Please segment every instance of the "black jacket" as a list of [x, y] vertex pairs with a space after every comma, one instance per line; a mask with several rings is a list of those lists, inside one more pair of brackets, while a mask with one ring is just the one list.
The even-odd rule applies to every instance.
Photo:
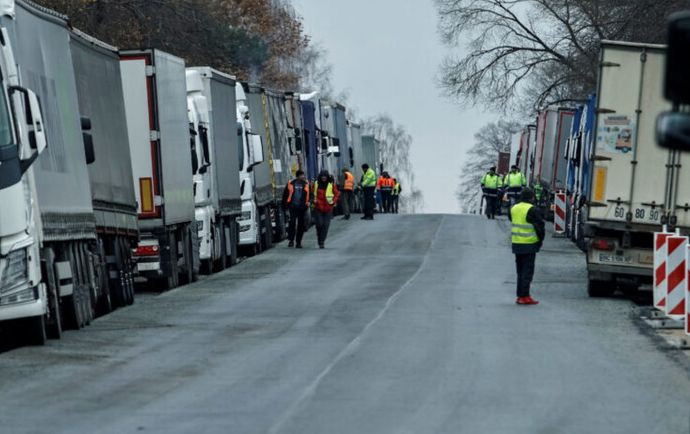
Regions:
[[[537, 253], [540, 249], [545, 238], [545, 224], [541, 213], [537, 207], [533, 206], [528, 212], [526, 218], [527, 222], [533, 225], [540, 242], [536, 244], [512, 244], [512, 250], [514, 254], [522, 254]], [[511, 213], [507, 213], [510, 220], [512, 217]]]
[[310, 195], [304, 190], [309, 188], [309, 185], [308, 181], [303, 181], [299, 179], [294, 179], [289, 182], [296, 186], [300, 186], [303, 188], [302, 199], [303, 199], [302, 203], [296, 204], [293, 197], [292, 203], [288, 204], [287, 200], [289, 196], [289, 185], [286, 185], [283, 193], [282, 202], [283, 208], [286, 209], [289, 207], [300, 209], [304, 209], [308, 208], [310, 200], [308, 196]]

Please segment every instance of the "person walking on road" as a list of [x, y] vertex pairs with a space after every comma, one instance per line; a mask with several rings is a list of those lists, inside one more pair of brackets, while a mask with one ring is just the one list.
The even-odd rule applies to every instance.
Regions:
[[500, 178], [496, 173], [496, 167], [491, 167], [488, 172], [483, 177], [480, 182], [485, 199], [486, 207], [486, 211], [485, 213], [488, 219], [495, 219], [496, 207], [497, 209], [498, 191], [501, 183]]
[[283, 193], [283, 209], [289, 210], [289, 220], [287, 233], [289, 242], [287, 247], [294, 247], [296, 242], [296, 248], [302, 248], [301, 244], [305, 228], [305, 218], [310, 202], [310, 192], [309, 183], [306, 179], [305, 173], [301, 170], [296, 170], [296, 178], [288, 182]]
[[534, 273], [536, 256], [542, 245], [545, 235], [545, 228], [544, 221], [538, 208], [534, 206], [534, 194], [531, 189], [524, 188], [520, 194], [518, 203], [511, 208], [509, 216], [512, 223], [511, 239], [512, 243], [512, 251], [515, 256], [517, 275], [517, 298], [516, 303], [520, 305], [535, 305], [539, 302], [530, 296], [530, 288]]
[[401, 191], [401, 186], [397, 179], [393, 177], [393, 184], [394, 186], [392, 192], [392, 203], [391, 208], [393, 209], [390, 211], [396, 214], [399, 212], [399, 199]]
[[340, 194], [338, 189], [333, 179], [327, 171], [322, 171], [319, 175], [314, 185], [314, 217], [319, 248], [324, 248], [332, 216], [332, 212], [335, 205], [338, 201]]
[[374, 170], [369, 167], [367, 163], [361, 166], [363, 173], [360, 184], [363, 191], [364, 213], [363, 220], [374, 220], [376, 177]]
[[345, 220], [349, 220], [351, 216], [351, 211], [353, 207], [354, 194], [355, 180], [354, 175], [350, 171], [346, 169], [342, 169], [343, 177], [344, 178], [341, 199], [341, 205], [344, 216], [343, 219]]
[[506, 176], [504, 183], [508, 195], [510, 200], [510, 206], [513, 206], [517, 201], [521, 191], [525, 188], [527, 184], [526, 177], [521, 173], [516, 165], [512, 165], [510, 172]]

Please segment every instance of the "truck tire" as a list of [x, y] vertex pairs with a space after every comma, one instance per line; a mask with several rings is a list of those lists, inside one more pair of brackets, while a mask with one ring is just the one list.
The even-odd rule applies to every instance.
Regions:
[[184, 266], [178, 270], [180, 271], [179, 278], [179, 282], [183, 285], [188, 284], [193, 282], [193, 271], [194, 265], [193, 263], [192, 242], [190, 234], [187, 228], [185, 227], [182, 232], [182, 246], [183, 250], [182, 253]]
[[220, 256], [215, 262], [214, 266], [216, 272], [221, 271], [227, 268], [228, 258], [227, 260], [228, 253], [226, 249], [225, 225], [221, 219], [218, 230], [218, 238], [220, 245]]
[[36, 346], [40, 346], [44, 345], [47, 339], [45, 324], [45, 316], [42, 315], [22, 319], [19, 325], [21, 329], [24, 340], [27, 345]]
[[595, 298], [604, 297], [608, 297], [612, 296], [615, 290], [614, 282], [595, 280], [591, 280], [591, 278], [588, 282], [588, 290], [587, 290], [589, 297]]
[[[264, 241], [264, 250], [269, 250], [273, 245], [273, 230], [271, 216], [271, 211], [269, 206], [264, 209], [264, 223], [266, 226]], [[278, 224], [276, 224], [276, 230], [278, 230]]]
[[238, 241], [239, 235], [237, 222], [233, 219], [230, 223], [228, 230], [230, 238], [230, 245], [231, 247], [229, 255], [229, 266], [235, 266], [238, 262], [238, 258], [239, 254], [238, 249]]
[[165, 271], [169, 275], [160, 279], [158, 283], [161, 291], [173, 289], [179, 285], [178, 276], [179, 271], [178, 269], [177, 240], [174, 232], [168, 232], [169, 260], [169, 267]]

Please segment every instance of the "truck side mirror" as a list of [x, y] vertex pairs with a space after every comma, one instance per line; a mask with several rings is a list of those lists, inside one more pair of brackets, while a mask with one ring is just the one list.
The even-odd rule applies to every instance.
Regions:
[[690, 151], [690, 113], [678, 111], [679, 106], [690, 104], [690, 82], [688, 78], [690, 74], [690, 58], [687, 53], [690, 48], [690, 12], [682, 12], [671, 15], [668, 27], [668, 41], [665, 70], [664, 96], [674, 104], [674, 112], [662, 112], [657, 118], [656, 125], [656, 135], [659, 146], [670, 149]]
[[81, 127], [82, 131], [91, 131], [92, 127], [91, 119], [88, 117], [82, 116], [81, 119]]
[[667, 99], [677, 104], [690, 104], [690, 82], [688, 78], [690, 75], [690, 57], [688, 53], [690, 49], [690, 11], [686, 11], [671, 15], [668, 26], [668, 42], [666, 60], [664, 94]]
[[[20, 148], [19, 154], [22, 162], [22, 172], [23, 174], [43, 150], [47, 147], [47, 142], [40, 101], [37, 95], [32, 91], [19, 86], [10, 86], [9, 91], [12, 110], [15, 118], [22, 118], [18, 115], [23, 111], [24, 117], [24, 124], [17, 124], [18, 128], [17, 134], [19, 138]], [[22, 104], [21, 111], [15, 104]]]
[[657, 143], [664, 148], [680, 150], [686, 151], [690, 151], [690, 114], [679, 112], [663, 112], [657, 117], [656, 124], [656, 131]]
[[86, 164], [89, 165], [95, 162], [95, 153], [94, 149], [93, 138], [91, 134], [86, 132], [82, 132], [83, 139]]
[[257, 165], [264, 161], [263, 146], [261, 136], [256, 134], [249, 134], [249, 146], [251, 167]]

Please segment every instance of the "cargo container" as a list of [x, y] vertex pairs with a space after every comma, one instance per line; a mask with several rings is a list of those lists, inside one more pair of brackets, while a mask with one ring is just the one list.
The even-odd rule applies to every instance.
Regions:
[[587, 239], [587, 264], [589, 279], [589, 294], [593, 296], [609, 294], [615, 287], [615, 282], [637, 286], [651, 283], [653, 256], [653, 232], [661, 230], [663, 224], [668, 224], [670, 229], [678, 228], [686, 234], [690, 225], [690, 172], [681, 165], [681, 157], [679, 153], [658, 147], [655, 140], [655, 121], [659, 113], [672, 107], [662, 96], [665, 46], [632, 43], [602, 42], [600, 58], [600, 69], [595, 113], [594, 144], [587, 193], [587, 220], [584, 228]]
[[80, 115], [90, 121], [91, 127], [89, 133], [92, 138], [96, 159], [89, 167], [89, 178], [98, 239], [95, 253], [106, 261], [98, 263], [106, 264], [99, 274], [104, 279], [97, 285], [96, 298], [100, 300], [102, 313], [110, 311], [112, 305], [119, 306], [134, 303], [134, 263], [131, 250], [138, 242], [137, 204], [135, 196], [128, 138], [128, 131], [121, 77], [119, 58], [117, 49], [74, 29], [69, 37], [75, 75]]
[[140, 242], [135, 252], [139, 276], [158, 283], [164, 288], [175, 288], [179, 283], [193, 281], [199, 270], [199, 247], [195, 222], [192, 163], [187, 105], [185, 62], [180, 58], [156, 49], [120, 51], [121, 66], [132, 170], [138, 207]]
[[532, 179], [532, 183], [541, 183], [547, 196], [552, 196], [557, 191], [565, 189], [566, 162], [564, 153], [570, 130], [574, 113], [572, 109], [556, 107], [550, 107], [539, 113], [536, 130], [536, 142], [534, 166]]
[[238, 133], [236, 118], [235, 78], [208, 67], [193, 67], [186, 70], [188, 112], [193, 145], [192, 167], [194, 186], [196, 229], [200, 243], [200, 258], [203, 272], [210, 273], [215, 270], [221, 270], [237, 262], [238, 254], [239, 228], [237, 221], [240, 216], [242, 207], [240, 189], [240, 143], [241, 137]]

